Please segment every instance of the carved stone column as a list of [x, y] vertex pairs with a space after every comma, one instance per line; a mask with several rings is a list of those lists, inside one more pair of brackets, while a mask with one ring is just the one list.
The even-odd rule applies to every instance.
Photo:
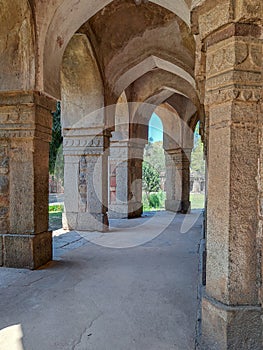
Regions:
[[129, 218], [129, 143], [126, 139], [122, 141], [115, 141], [111, 142], [110, 149], [110, 156], [109, 160], [110, 166], [110, 187], [109, 210], [109, 218]]
[[173, 150], [165, 150], [166, 170], [166, 199], [165, 206], [166, 210], [176, 212], [186, 213], [190, 211], [191, 205], [189, 198], [190, 194], [190, 162], [191, 150], [183, 150], [182, 148], [178, 148]]
[[185, 213], [190, 213], [191, 209], [190, 194], [190, 171], [191, 155], [192, 149], [184, 149], [182, 153], [182, 191], [181, 208], [181, 212], [187, 214]]
[[0, 266], [34, 269], [46, 263], [52, 259], [52, 233], [48, 231], [48, 203], [49, 155], [49, 143], [51, 139], [52, 116], [50, 112], [56, 110], [56, 101], [42, 94], [31, 92], [11, 92], [1, 93], [0, 101]]
[[143, 212], [142, 193], [142, 167], [144, 152], [146, 141], [143, 139], [139, 139], [135, 140], [129, 140], [129, 150], [128, 173], [128, 194], [129, 214], [129, 218], [133, 218], [141, 216]]
[[181, 210], [182, 185], [182, 152], [181, 148], [173, 150], [165, 150], [166, 175], [166, 195], [165, 208], [167, 211], [180, 212]]
[[65, 211], [63, 215], [63, 227], [66, 229], [84, 231], [98, 231], [103, 232], [108, 230], [108, 219], [107, 215], [108, 199], [108, 157], [109, 135], [99, 129], [94, 135], [95, 128], [88, 129], [78, 129], [64, 130], [64, 165]]
[[202, 310], [202, 349], [216, 350], [235, 349], [262, 349], [262, 301], [260, 295], [261, 280], [262, 228], [259, 215], [259, 185], [260, 133], [262, 122], [262, 53], [261, 28], [252, 23], [233, 23], [227, 24], [226, 22], [239, 14], [240, 9], [244, 7], [243, 18], [247, 17], [247, 11], [255, 10], [254, 14], [260, 14], [262, 2], [243, 1], [237, 2], [238, 6], [232, 9], [232, 2], [226, 1], [214, 8], [204, 7], [199, 10], [199, 27], [206, 53], [206, 83], [205, 103], [209, 118], [208, 165], [207, 241], [207, 275], [206, 292], [203, 297]]

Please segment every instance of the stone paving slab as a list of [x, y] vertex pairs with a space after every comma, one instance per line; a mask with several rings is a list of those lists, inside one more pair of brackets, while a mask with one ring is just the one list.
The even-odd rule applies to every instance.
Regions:
[[[3, 340], [0, 344], [0, 350], [20, 349], [27, 350], [127, 350], [190, 350], [194, 349], [197, 308], [198, 258], [198, 249], [201, 236], [201, 218], [196, 219], [194, 214], [188, 216], [176, 215], [162, 233], [153, 239], [141, 245], [123, 249], [111, 248], [93, 243], [78, 232], [54, 232], [55, 260], [43, 268], [35, 271], [7, 269], [0, 269], [0, 330], [0, 336], [8, 333], [15, 343], [12, 349]], [[137, 228], [133, 232], [145, 234], [148, 225], [142, 226], [143, 220], [139, 219]], [[117, 234], [131, 235], [120, 226]], [[191, 221], [195, 224], [185, 233], [184, 229]], [[171, 214], [163, 213], [163, 220]], [[22, 341], [16, 340], [22, 337]]]

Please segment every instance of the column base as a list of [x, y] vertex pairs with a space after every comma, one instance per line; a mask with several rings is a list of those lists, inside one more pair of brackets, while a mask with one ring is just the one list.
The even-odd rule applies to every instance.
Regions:
[[134, 218], [138, 218], [142, 216], [143, 212], [143, 204], [140, 202], [129, 203], [129, 209], [128, 218], [130, 219]]
[[191, 212], [191, 202], [189, 201], [184, 201], [170, 200], [166, 200], [165, 203], [165, 208], [167, 211], [171, 211], [173, 212], [187, 214]]
[[191, 202], [189, 201], [182, 201], [181, 204], [181, 213], [186, 214], [190, 214], [191, 212]]
[[129, 216], [129, 206], [126, 204], [110, 204], [108, 210], [109, 208], [108, 215], [109, 219], [127, 219]]
[[43, 265], [52, 260], [52, 231], [42, 233], [29, 235], [27, 234], [4, 234], [0, 236], [0, 246], [2, 250], [0, 261], [1, 266], [6, 267], [17, 268], [36, 269]]
[[255, 306], [228, 306], [210, 298], [204, 297], [202, 301], [202, 326], [201, 349], [204, 350], [232, 350], [236, 349], [241, 350], [262, 350], [262, 308]]
[[78, 213], [66, 212], [68, 213], [63, 213], [62, 217], [62, 221], [63, 229], [67, 230], [86, 231], [92, 231], [107, 232], [109, 229], [108, 218], [107, 214], [99, 214], [84, 212], [86, 213]]

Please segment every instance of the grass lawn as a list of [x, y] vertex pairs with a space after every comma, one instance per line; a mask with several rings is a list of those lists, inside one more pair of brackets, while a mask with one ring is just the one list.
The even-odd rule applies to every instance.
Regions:
[[203, 194], [197, 194], [195, 193], [190, 195], [191, 207], [193, 209], [203, 209], [204, 207], [205, 195]]
[[[49, 228], [52, 230], [56, 230], [61, 228], [62, 226], [62, 219], [63, 205], [52, 205], [52, 203], [49, 207]], [[190, 196], [191, 204], [191, 208], [194, 209], [203, 209], [204, 207], [204, 202], [205, 198], [204, 194], [191, 194]], [[149, 211], [164, 210], [164, 207], [156, 208], [152, 208], [150, 207], [146, 204], [144, 204], [143, 210], [145, 211]]]
[[49, 205], [49, 228], [52, 230], [56, 230], [61, 228], [62, 226], [62, 219], [63, 205]]

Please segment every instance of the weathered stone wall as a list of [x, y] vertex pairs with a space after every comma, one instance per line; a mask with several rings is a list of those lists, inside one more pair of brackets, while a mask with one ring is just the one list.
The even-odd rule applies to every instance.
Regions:
[[1, 69], [0, 80], [0, 91], [25, 90], [35, 89], [35, 50], [34, 23], [30, 6], [26, 0], [15, 0], [11, 2], [7, 0], [1, 0], [0, 5], [1, 9], [0, 16], [1, 25], [0, 36], [0, 65]]

